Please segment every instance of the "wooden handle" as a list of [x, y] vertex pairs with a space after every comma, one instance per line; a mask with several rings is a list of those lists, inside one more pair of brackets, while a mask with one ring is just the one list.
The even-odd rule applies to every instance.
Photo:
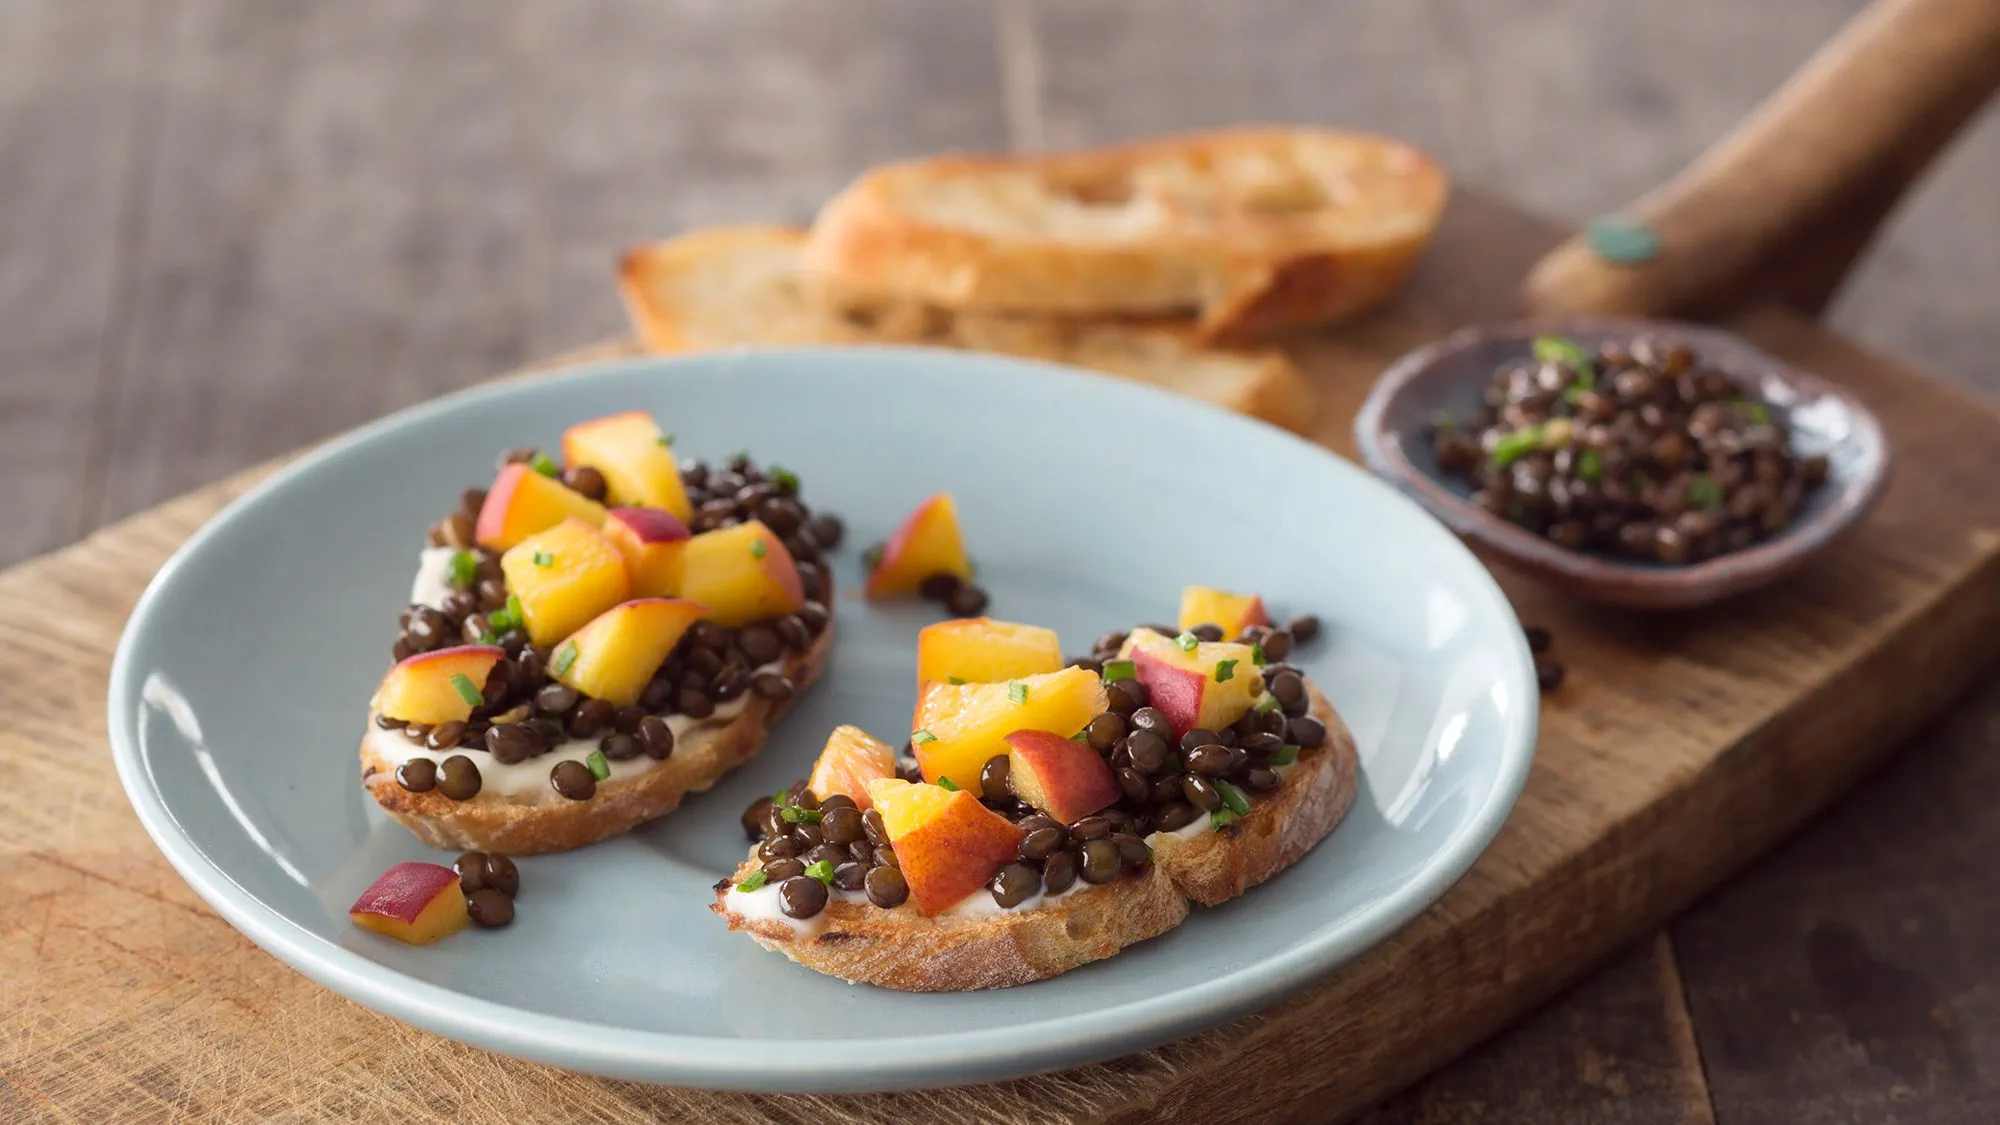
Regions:
[[1910, 183], [2000, 85], [2000, 0], [1878, 0], [1850, 23], [1743, 123], [1670, 182], [1637, 201], [1620, 215], [1656, 237], [1658, 250], [1649, 260], [1624, 264], [1608, 260], [1587, 233], [1571, 239], [1539, 262], [1524, 282], [1523, 301], [1534, 312], [1589, 311], [1638, 315], [1696, 315], [1722, 313], [1756, 299], [1778, 297], [1818, 311]]

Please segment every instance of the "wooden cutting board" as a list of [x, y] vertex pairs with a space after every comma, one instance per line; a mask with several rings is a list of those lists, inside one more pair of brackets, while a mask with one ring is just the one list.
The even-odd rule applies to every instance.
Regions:
[[[1524, 619], [1553, 626], [1570, 679], [1545, 705], [1537, 762], [1519, 805], [1487, 855], [1437, 906], [1369, 956], [1269, 1010], [1149, 1053], [995, 1086], [864, 1097], [741, 1096], [605, 1081], [500, 1058], [411, 1029], [345, 1001], [267, 957], [209, 912], [148, 842], [119, 791], [106, 747], [103, 705], [107, 669], [122, 623], [147, 579], [184, 538], [270, 465], [188, 495], [0, 576], [0, 856], [0, 1121], [141, 1118], [446, 1122], [661, 1119], [773, 1121], [1330, 1121], [1373, 1103], [1483, 1038], [1664, 919], [1824, 805], [2000, 653], [2000, 418], [1986, 403], [1865, 352], [1790, 314], [1771, 309], [1733, 325], [1767, 348], [1850, 386], [1881, 414], [1898, 457], [1887, 495], [1862, 528], [1801, 579], [1712, 611], [1661, 619], [1574, 607], [1547, 590], [1506, 580]], [[1298, 344], [1325, 397], [1320, 438], [1346, 452], [1349, 420], [1374, 375], [1397, 353], [1465, 322], [1509, 316], [1517, 279], [1560, 232], [1501, 205], [1470, 197], [1456, 204], [1426, 265], [1401, 303], [1367, 323]]]

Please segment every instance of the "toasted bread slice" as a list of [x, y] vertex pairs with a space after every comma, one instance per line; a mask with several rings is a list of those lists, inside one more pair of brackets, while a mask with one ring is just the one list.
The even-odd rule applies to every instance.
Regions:
[[1290, 327], [1339, 321], [1381, 302], [1404, 281], [1439, 223], [1448, 191], [1445, 173], [1422, 152], [1398, 140], [1363, 134], [1280, 128], [1249, 128], [1178, 136], [1071, 153], [1030, 155], [947, 155], [879, 167], [864, 174], [821, 209], [805, 253], [806, 269], [830, 301], [844, 308], [922, 303], [951, 310], [1070, 316], [1195, 314], [1204, 339], [1247, 339]]
[[650, 352], [676, 352], [753, 345], [904, 343], [989, 351], [1086, 367], [1182, 393], [1301, 432], [1312, 424], [1316, 396], [1302, 374], [1281, 351], [1205, 348], [1187, 325], [1078, 322], [1040, 318], [951, 313], [910, 303], [843, 312], [819, 303], [799, 270], [805, 232], [776, 225], [708, 228], [630, 250], [621, 262], [620, 290], [640, 343]]
[[[394, 778], [395, 765], [364, 739], [361, 749], [362, 784], [381, 806], [429, 846], [442, 849], [475, 849], [513, 855], [531, 855], [568, 850], [608, 839], [676, 809], [686, 794], [707, 790], [727, 772], [753, 757], [763, 746], [771, 724], [791, 705], [774, 703], [752, 694], [743, 710], [727, 721], [697, 727], [676, 740], [671, 756], [639, 774], [600, 783], [590, 800], [569, 800], [545, 785], [515, 796], [486, 790], [467, 801], [453, 801], [435, 789], [419, 793], [404, 789]], [[832, 647], [835, 626], [832, 620], [808, 650], [787, 654], [784, 670], [801, 695], [822, 673]]]
[[713, 909], [733, 929], [807, 967], [854, 982], [914, 991], [962, 991], [1012, 986], [1058, 975], [1170, 930], [1189, 915], [1190, 902], [1216, 906], [1283, 871], [1332, 831], [1352, 805], [1358, 782], [1355, 742], [1329, 701], [1308, 683], [1312, 713], [1328, 726], [1325, 746], [1303, 753], [1275, 795], [1259, 799], [1248, 814], [1226, 829], [1188, 837], [1158, 831], [1147, 838], [1156, 860], [1151, 867], [1101, 886], [1085, 887], [1031, 909], [926, 918], [908, 903], [887, 911], [854, 899], [836, 897], [812, 923], [797, 927], [776, 919], [751, 917], [730, 908], [729, 888], [759, 868], [754, 846], [747, 861], [716, 887]]

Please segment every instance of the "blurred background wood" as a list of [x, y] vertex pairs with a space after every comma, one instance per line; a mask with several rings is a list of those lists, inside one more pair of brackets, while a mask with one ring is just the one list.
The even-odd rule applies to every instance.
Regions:
[[[589, 0], [557, 6], [514, 0], [329, 5], [293, 0], [9, 0], [0, 11], [0, 509], [10, 520], [0, 562], [21, 559], [246, 464], [620, 326], [609, 270], [622, 245], [700, 222], [803, 217], [868, 162], [951, 147], [1049, 147], [1250, 119], [1334, 123], [1399, 133], [1435, 151], [1457, 175], [1574, 222], [1607, 211], [1661, 183], [1730, 127], [1857, 11], [1858, 0], [1626, 0], [1354, 0], [1339, 7], [1296, 0], [1011, 0], [943, 5], [917, 0]], [[2000, 1118], [2000, 919], [1990, 887], [2000, 775], [1988, 750], [2000, 730], [1999, 678], [1806, 833], [1542, 1013], [1380, 1110], [1376, 1121], [1985, 1122]], [[1828, 313], [1835, 328], [1991, 391], [1999, 391], [2000, 116], [1988, 111], [1920, 184]]]

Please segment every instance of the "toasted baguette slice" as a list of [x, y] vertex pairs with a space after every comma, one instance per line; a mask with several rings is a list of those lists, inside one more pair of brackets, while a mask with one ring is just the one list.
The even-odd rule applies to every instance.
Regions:
[[641, 345], [651, 352], [675, 352], [755, 345], [906, 343], [980, 350], [1082, 366], [1182, 393], [1301, 432], [1312, 424], [1315, 395], [1302, 374], [1280, 351], [1221, 349], [1202, 346], [1189, 326], [1095, 323], [973, 314], [957, 315], [913, 304], [842, 313], [817, 302], [799, 272], [804, 232], [786, 227], [722, 227], [704, 229], [629, 251], [620, 266], [620, 290]]
[[753, 918], [729, 909], [729, 887], [759, 868], [754, 846], [747, 861], [717, 886], [711, 910], [761, 944], [809, 968], [853, 982], [913, 991], [963, 991], [1011, 986], [1055, 976], [1171, 930], [1189, 915], [1189, 900], [1213, 907], [1282, 872], [1333, 830], [1351, 806], [1358, 786], [1355, 742], [1329, 701], [1308, 683], [1312, 713], [1328, 726], [1326, 745], [1304, 753], [1274, 797], [1257, 800], [1250, 813], [1225, 830], [1188, 837], [1156, 832], [1147, 838], [1156, 862], [1142, 874], [1079, 890], [1037, 908], [971, 917], [949, 915], [927, 918], [907, 904], [886, 911], [864, 902], [836, 898], [824, 909], [817, 932], [766, 918]]
[[1382, 301], [1404, 281], [1440, 221], [1448, 189], [1444, 172], [1423, 153], [1398, 140], [1362, 134], [1279, 128], [1250, 128], [1170, 137], [1080, 152], [1040, 155], [948, 155], [888, 165], [867, 172], [821, 209], [806, 250], [806, 269], [831, 301], [845, 308], [919, 302], [952, 310], [1072, 316], [1195, 314], [1204, 339], [1246, 339], [1290, 327], [1343, 320]]
[[[395, 764], [378, 754], [366, 739], [361, 746], [362, 782], [372, 797], [427, 845], [441, 849], [475, 849], [513, 855], [530, 855], [562, 851], [602, 841], [676, 809], [686, 794], [707, 790], [727, 772], [753, 757], [763, 746], [771, 725], [791, 704], [776, 704], [752, 694], [744, 709], [727, 722], [697, 727], [676, 740], [671, 756], [641, 774], [600, 783], [588, 801], [568, 800], [545, 784], [528, 793], [509, 796], [487, 790], [466, 801], [454, 801], [435, 790], [414, 794], [395, 781]], [[833, 644], [834, 624], [831, 620], [809, 650], [785, 657], [785, 672], [801, 694], [822, 674]]]

